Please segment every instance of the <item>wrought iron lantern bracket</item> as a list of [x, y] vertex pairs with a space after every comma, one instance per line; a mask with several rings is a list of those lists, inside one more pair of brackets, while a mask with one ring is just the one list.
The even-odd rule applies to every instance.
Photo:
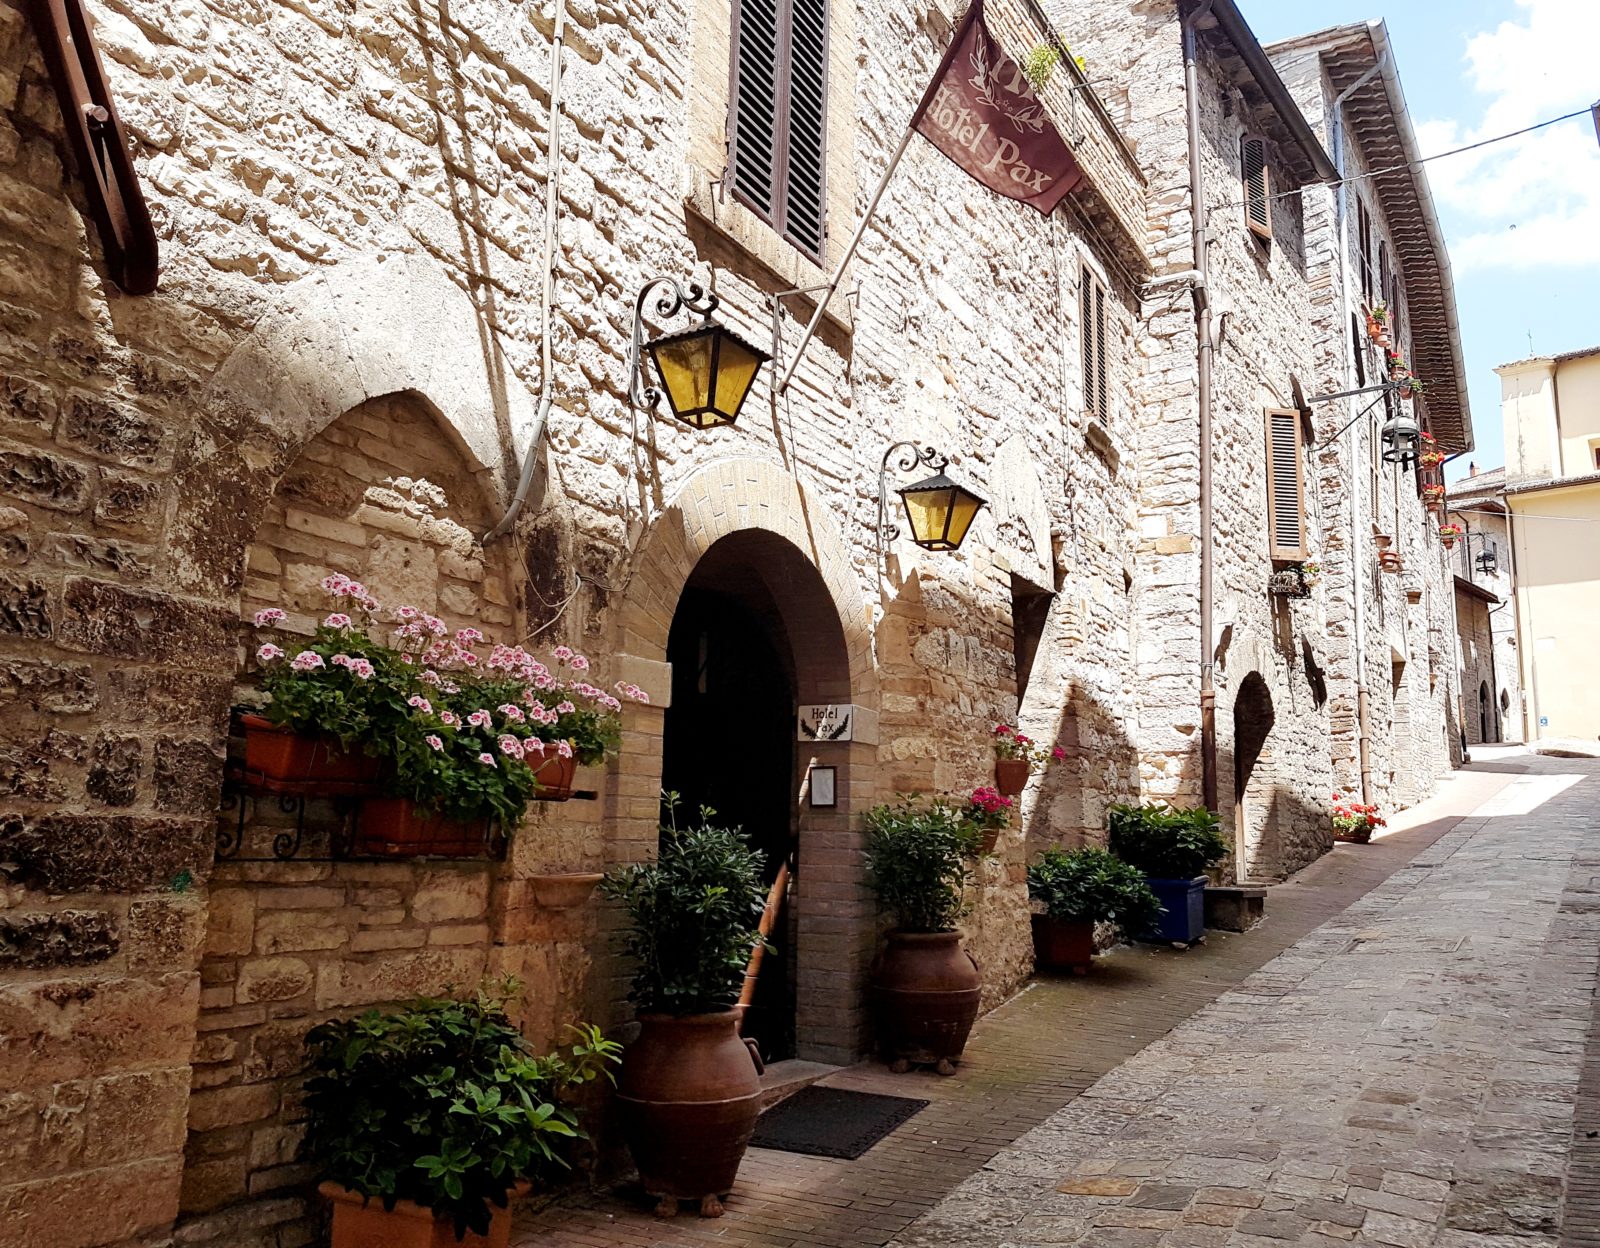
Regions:
[[655, 410], [665, 396], [660, 388], [649, 383], [644, 366], [644, 312], [652, 292], [664, 287], [657, 296], [652, 310], [657, 318], [672, 317], [685, 310], [701, 315], [703, 324], [709, 323], [712, 315], [720, 303], [719, 298], [696, 281], [681, 283], [673, 277], [659, 276], [647, 280], [636, 297], [628, 366], [630, 403], [637, 408]]
[[894, 471], [909, 472], [921, 465], [936, 473], [943, 472], [950, 460], [931, 445], [919, 445], [909, 439], [892, 444], [886, 451], [881, 462], [879, 480], [877, 538], [879, 566], [883, 564], [885, 544], [901, 537], [900, 526], [889, 519], [888, 484], [892, 459]]

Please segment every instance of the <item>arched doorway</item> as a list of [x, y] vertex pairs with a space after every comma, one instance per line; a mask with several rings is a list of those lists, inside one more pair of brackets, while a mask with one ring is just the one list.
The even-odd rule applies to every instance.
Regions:
[[809, 949], [803, 911], [809, 863], [802, 826], [801, 790], [817, 746], [798, 741], [796, 711], [801, 703], [849, 702], [848, 663], [837, 613], [818, 572], [793, 544], [769, 532], [749, 529], [722, 537], [699, 559], [679, 596], [668, 637], [667, 657], [672, 669], [672, 696], [663, 725], [662, 789], [677, 796], [679, 823], [697, 818], [702, 807], [715, 810], [715, 823], [740, 827], [763, 858], [769, 884], [787, 862], [792, 876], [744, 1027], [769, 1061], [791, 1058], [799, 1051], [801, 954], [812, 968], [826, 951]]
[[1244, 879], [1262, 874], [1275, 875], [1279, 864], [1279, 847], [1271, 837], [1270, 778], [1260, 766], [1267, 739], [1275, 721], [1275, 713], [1269, 688], [1260, 673], [1252, 671], [1241, 684], [1234, 705], [1234, 826], [1237, 877]]
[[1487, 682], [1480, 682], [1479, 699], [1480, 735], [1479, 739], [1481, 743], [1493, 743], [1498, 735], [1493, 732], [1492, 718], [1493, 712]]

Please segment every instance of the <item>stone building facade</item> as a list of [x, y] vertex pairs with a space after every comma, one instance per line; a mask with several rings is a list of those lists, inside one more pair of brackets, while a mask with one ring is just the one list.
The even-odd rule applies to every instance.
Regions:
[[1467, 745], [1523, 741], [1524, 704], [1517, 639], [1514, 569], [1509, 516], [1502, 493], [1507, 482], [1504, 468], [1481, 472], [1469, 464], [1469, 474], [1450, 488], [1447, 517], [1465, 530], [1450, 557], [1457, 594], [1457, 644], [1462, 676], [1462, 722]]
[[[745, 815], [773, 859], [794, 854], [776, 1056], [851, 1061], [871, 1044], [863, 983], [880, 927], [861, 873], [861, 813], [900, 792], [965, 791], [990, 779], [992, 725], [1012, 722], [1066, 755], [1024, 793], [1021, 818], [975, 873], [965, 931], [995, 1005], [1030, 971], [1024, 861], [1040, 845], [1098, 840], [1110, 802], [1201, 799], [1199, 549], [1214, 544], [1218, 798], [1243, 876], [1284, 874], [1327, 847], [1325, 791], [1342, 766], [1337, 580], [1292, 605], [1269, 597], [1264, 414], [1338, 387], [1318, 298], [1329, 284], [1314, 145], [1249, 34], [1205, 24], [1198, 50], [1205, 184], [1214, 199], [1215, 502], [1209, 530], [1195, 506], [1197, 353], [1189, 287], [1190, 250], [1181, 6], [1085, 5], [1051, 15], [1090, 73], [1063, 62], [1043, 96], [1087, 175], [1066, 208], [1048, 219], [997, 198], [915, 140], [789, 391], [765, 368], [736, 427], [701, 434], [631, 406], [627, 368], [635, 293], [658, 273], [707, 283], [726, 323], [789, 362], [813, 289], [837, 260], [950, 34], [951, 6], [835, 5], [828, 38], [825, 240], [816, 254], [793, 246], [727, 187], [727, 0], [635, 8], [576, 0], [537, 11], [521, 3], [305, 5], [288, 0], [95, 0], [88, 6], [164, 251], [160, 289], [134, 298], [111, 283], [24, 5], [0, 0], [0, 553], [0, 1223], [22, 1248], [202, 1243], [283, 1248], [315, 1240], [316, 1211], [298, 1154], [298, 1040], [317, 1019], [510, 971], [528, 986], [519, 1021], [538, 1045], [576, 1017], [626, 1025], [612, 912], [555, 905], [543, 879], [653, 855], [664, 785]], [[231, 706], [250, 679], [244, 620], [267, 604], [308, 628], [328, 568], [502, 639], [575, 646], [652, 698], [626, 711], [624, 749], [576, 801], [537, 807], [500, 861], [381, 863], [254, 854], [297, 818], [224, 785]], [[880, 539], [880, 466], [899, 441], [936, 445], [990, 506], [953, 556]], [[1378, 758], [1419, 760], [1385, 800], [1414, 800], [1444, 765], [1445, 695], [1408, 686], [1408, 715], [1374, 720]], [[1242, 135], [1266, 135], [1289, 187], [1269, 247], [1235, 224]], [[1407, 655], [1431, 648], [1444, 570], [1418, 558]], [[849, 742], [797, 741], [795, 706], [852, 706]], [[1026, 5], [992, 0], [991, 26], [1016, 54], [1047, 37]], [[1320, 460], [1305, 511], [1332, 554], [1341, 521]], [[1083, 307], [1103, 318], [1104, 389], [1085, 380]], [[811, 767], [835, 768], [837, 805], [805, 800]], [[311, 802], [302, 815], [313, 839], [342, 816]]]

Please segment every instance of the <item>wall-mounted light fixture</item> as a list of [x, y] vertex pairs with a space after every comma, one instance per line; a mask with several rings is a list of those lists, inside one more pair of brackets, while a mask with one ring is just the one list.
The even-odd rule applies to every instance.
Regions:
[[1414, 465], [1419, 461], [1421, 434], [1421, 428], [1414, 416], [1402, 411], [1388, 419], [1381, 431], [1383, 445], [1382, 458], [1386, 462], [1399, 464], [1404, 469]]
[[[655, 277], [646, 282], [636, 298], [629, 363], [629, 400], [636, 406], [654, 410], [664, 396], [676, 418], [700, 431], [734, 423], [761, 367], [771, 357], [711, 318], [720, 300], [694, 281], [684, 285], [669, 277]], [[686, 330], [644, 340], [644, 309], [652, 291], [664, 286], [652, 309], [658, 318], [670, 317], [684, 310], [702, 315], [702, 322]], [[651, 385], [645, 372], [643, 352], [649, 351], [660, 385]]]
[[951, 552], [959, 549], [980, 509], [987, 505], [985, 500], [944, 474], [950, 461], [931, 447], [919, 447], [908, 440], [893, 444], [885, 453], [880, 470], [878, 534], [880, 564], [884, 544], [902, 535], [899, 526], [888, 521], [888, 483], [891, 459], [895, 457], [894, 470], [908, 473], [920, 464], [933, 470], [934, 475], [899, 489], [912, 539], [919, 546], [932, 551]]

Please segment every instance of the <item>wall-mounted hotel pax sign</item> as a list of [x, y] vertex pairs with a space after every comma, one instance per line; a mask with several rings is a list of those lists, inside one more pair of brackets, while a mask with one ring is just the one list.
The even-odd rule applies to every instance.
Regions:
[[95, 221], [111, 278], [129, 295], [149, 294], [156, 288], [159, 272], [157, 239], [132, 161], [126, 136], [93, 35], [93, 24], [81, 0], [29, 0], [28, 12], [49, 69], [91, 213]]

